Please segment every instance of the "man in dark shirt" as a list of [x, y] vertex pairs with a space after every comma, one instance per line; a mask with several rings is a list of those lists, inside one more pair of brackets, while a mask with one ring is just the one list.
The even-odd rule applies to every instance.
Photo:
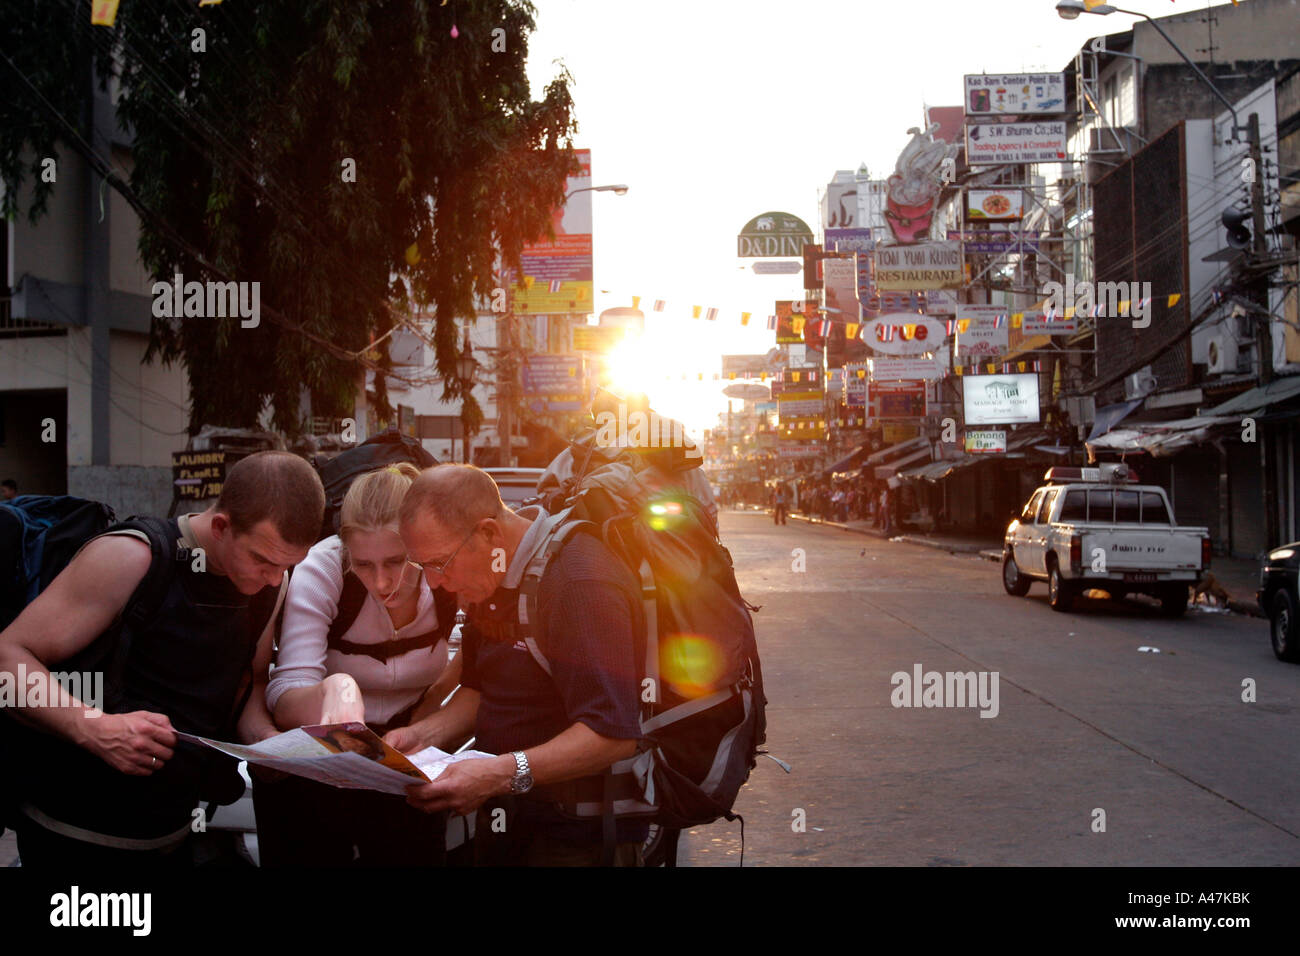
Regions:
[[[454, 763], [435, 782], [411, 789], [410, 802], [427, 811], [480, 812], [475, 841], [479, 862], [536, 865], [596, 865], [604, 851], [600, 820], [566, 820], [554, 806], [559, 797], [599, 787], [603, 770], [634, 753], [640, 735], [638, 662], [643, 653], [645, 625], [637, 582], [618, 558], [596, 537], [578, 533], [552, 559], [539, 583], [535, 637], [552, 670], [548, 676], [521, 638], [503, 635], [517, 619], [520, 583], [525, 567], [545, 537], [545, 516], [536, 508], [515, 513], [503, 505], [491, 477], [471, 465], [440, 465], [421, 474], [402, 505], [401, 530], [412, 560], [422, 565], [431, 586], [443, 586], [469, 605], [463, 644], [464, 664], [461, 689], [446, 708], [388, 740], [408, 752], [430, 745], [445, 747], [473, 732], [477, 748], [500, 756]], [[615, 864], [637, 865], [646, 826], [619, 820]]]

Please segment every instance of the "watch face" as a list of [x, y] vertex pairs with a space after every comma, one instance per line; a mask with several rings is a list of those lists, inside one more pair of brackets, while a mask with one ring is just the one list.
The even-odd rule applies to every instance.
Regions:
[[512, 792], [518, 794], [526, 793], [533, 787], [533, 779], [532, 775], [528, 773], [523, 774], [517, 774], [512, 781]]

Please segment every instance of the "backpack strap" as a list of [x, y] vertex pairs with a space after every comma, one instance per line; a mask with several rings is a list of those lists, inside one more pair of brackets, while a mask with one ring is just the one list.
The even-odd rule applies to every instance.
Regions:
[[538, 619], [537, 597], [541, 579], [547, 567], [567, 541], [577, 532], [599, 534], [595, 523], [570, 517], [572, 509], [566, 509], [551, 518], [555, 523], [534, 553], [524, 571], [519, 587], [518, 623], [519, 633], [536, 663], [549, 676], [553, 676], [551, 665], [541, 650], [536, 639], [535, 623]]
[[363, 644], [345, 639], [343, 635], [351, 629], [367, 599], [367, 589], [356, 575], [349, 571], [344, 574], [344, 586], [338, 604], [338, 610], [327, 634], [328, 647], [344, 654], [369, 656], [382, 663], [417, 649], [436, 646], [439, 642], [447, 639], [455, 622], [458, 601], [455, 595], [440, 588], [433, 589], [437, 625], [433, 630], [399, 640], [375, 644]]
[[[349, 570], [345, 570], [343, 577], [343, 587], [338, 603], [337, 611], [328, 631], [328, 642], [330, 647], [336, 647], [342, 636], [350, 630], [363, 608], [368, 595], [365, 586], [355, 574]], [[344, 651], [344, 653], [357, 653], [353, 651]]]

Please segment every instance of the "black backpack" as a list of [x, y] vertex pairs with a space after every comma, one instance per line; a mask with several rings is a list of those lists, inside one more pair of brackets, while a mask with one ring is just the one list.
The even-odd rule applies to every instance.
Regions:
[[395, 429], [391, 429], [372, 437], [356, 447], [343, 452], [327, 461], [314, 463], [324, 486], [326, 497], [326, 507], [320, 535], [320, 540], [338, 533], [342, 502], [353, 480], [362, 474], [401, 462], [409, 462], [422, 469], [437, 465], [437, 461], [422, 445], [419, 440], [402, 434]]
[[76, 497], [25, 495], [0, 504], [0, 632], [8, 627], [28, 604], [51, 582], [84, 544], [116, 522], [114, 511], [105, 504]]

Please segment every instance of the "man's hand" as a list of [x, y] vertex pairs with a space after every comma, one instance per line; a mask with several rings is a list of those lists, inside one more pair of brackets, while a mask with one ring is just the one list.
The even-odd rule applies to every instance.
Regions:
[[325, 724], [356, 722], [365, 722], [365, 709], [360, 689], [353, 677], [345, 673], [337, 673], [326, 677], [322, 684], [323, 694], [320, 723]]
[[411, 805], [428, 813], [444, 810], [449, 810], [458, 815], [467, 815], [477, 810], [485, 801], [494, 796], [509, 792], [512, 780], [516, 772], [516, 762], [511, 754], [496, 757], [467, 759], [449, 765], [437, 779], [429, 783], [407, 788], [407, 800]]
[[117, 715], [107, 714], [87, 724], [87, 748], [120, 772], [132, 775], [149, 776], [163, 765], [173, 754], [176, 737], [167, 715], [143, 711]]
[[394, 749], [404, 754], [412, 754], [433, 745], [434, 725], [429, 718], [406, 726], [393, 729], [383, 736], [384, 742]]

